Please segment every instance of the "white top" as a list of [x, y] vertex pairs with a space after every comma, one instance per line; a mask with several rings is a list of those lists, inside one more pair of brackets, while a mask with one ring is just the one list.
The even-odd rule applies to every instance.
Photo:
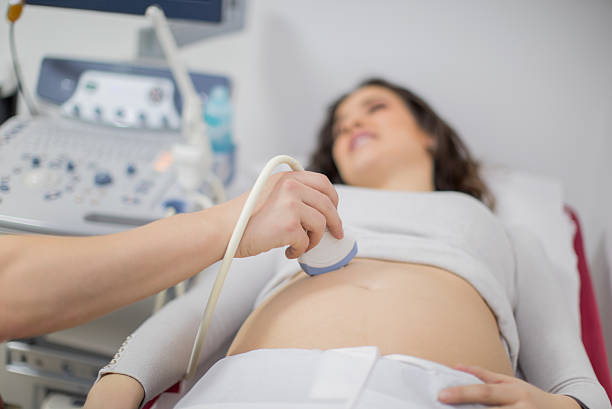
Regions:
[[[341, 186], [336, 186], [340, 199], [338, 208], [346, 230], [356, 238], [359, 248], [357, 256], [429, 264], [445, 269], [466, 279], [482, 296], [496, 316], [501, 335], [507, 345], [513, 368], [532, 384], [548, 392], [574, 396], [591, 409], [609, 408], [610, 404], [604, 390], [597, 381], [581, 341], [579, 328], [568, 319], [572, 306], [566, 305], [554, 270], [539, 242], [528, 231], [506, 227], [479, 201], [465, 194], [454, 192], [396, 192]], [[112, 363], [101, 371], [127, 374], [142, 383], [147, 401], [180, 379], [185, 370], [196, 330], [218, 267], [209, 268], [196, 287], [180, 299], [174, 301], [142, 325], [125, 344]], [[200, 360], [209, 366], [216, 352], [227, 344], [251, 311], [299, 268], [298, 262], [284, 258], [281, 251], [275, 250], [253, 258], [235, 260], [222, 291]]]

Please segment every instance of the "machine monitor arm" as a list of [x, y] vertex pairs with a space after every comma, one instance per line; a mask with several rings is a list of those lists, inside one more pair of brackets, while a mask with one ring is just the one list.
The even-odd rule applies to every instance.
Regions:
[[[179, 175], [179, 181], [188, 192], [196, 192], [200, 186], [203, 178], [210, 182], [217, 196], [216, 201], [223, 201], [225, 197], [222, 184], [214, 175], [212, 171], [212, 156], [210, 144], [207, 137], [205, 125], [202, 116], [202, 102], [196, 91], [184, 65], [179, 57], [177, 46], [163, 11], [158, 6], [152, 5], [147, 8], [146, 15], [152, 22], [159, 41], [183, 99], [182, 120], [182, 131], [186, 144], [175, 145], [173, 152], [177, 164]], [[209, 207], [212, 203], [209, 199], [200, 195], [196, 195], [195, 199], [201, 207]]]

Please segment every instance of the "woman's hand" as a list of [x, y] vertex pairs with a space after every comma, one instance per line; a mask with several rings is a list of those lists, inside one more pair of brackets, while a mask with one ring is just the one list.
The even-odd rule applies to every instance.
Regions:
[[[296, 258], [318, 244], [326, 228], [335, 237], [339, 239], [343, 236], [342, 224], [337, 212], [338, 198], [336, 191], [326, 176], [318, 173], [305, 171], [279, 173], [272, 175], [261, 193], [247, 226], [237, 251], [236, 257], [249, 257], [279, 247], [289, 245], [286, 254], [288, 258]], [[235, 216], [232, 218], [234, 225], [249, 193], [248, 192], [225, 204], [229, 209], [229, 213]]]
[[101, 409], [105, 408], [112, 409], [137, 409], [140, 405], [144, 397], [144, 390], [140, 383], [133, 378], [125, 375], [110, 373], [102, 377], [92, 388], [89, 392], [83, 409]]
[[440, 402], [451, 405], [468, 404], [481, 404], [497, 408], [546, 409], [580, 409], [579, 405], [573, 398], [563, 395], [550, 394], [520, 379], [507, 375], [495, 373], [479, 367], [457, 365], [456, 369], [472, 374], [484, 382], [484, 384], [478, 384], [447, 388], [441, 391], [438, 396]]

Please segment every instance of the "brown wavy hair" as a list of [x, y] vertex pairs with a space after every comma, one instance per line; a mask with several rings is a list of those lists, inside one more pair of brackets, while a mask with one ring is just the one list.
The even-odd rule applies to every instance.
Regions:
[[[419, 125], [434, 141], [430, 154], [432, 155], [434, 168], [434, 187], [436, 191], [456, 191], [465, 193], [474, 197], [481, 201], [492, 210], [495, 204], [494, 197], [479, 174], [479, 163], [473, 159], [467, 147], [461, 140], [456, 132], [420, 97], [409, 90], [381, 79], [373, 78], [364, 81], [356, 89], [368, 86], [379, 86], [384, 87], [392, 91], [402, 98]], [[318, 146], [312, 155], [310, 165], [308, 169], [325, 174], [332, 183], [345, 184], [340, 175], [332, 156], [332, 149], [334, 142], [333, 129], [337, 107], [351, 94], [349, 93], [342, 96], [328, 107], [327, 115], [318, 135]]]

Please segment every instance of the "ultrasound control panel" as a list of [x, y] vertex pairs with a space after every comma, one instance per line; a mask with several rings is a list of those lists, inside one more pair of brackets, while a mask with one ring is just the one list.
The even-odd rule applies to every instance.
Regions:
[[[176, 184], [176, 172], [171, 151], [173, 145], [182, 141], [180, 129], [181, 98], [169, 69], [55, 58], [44, 58], [36, 90], [39, 100], [54, 108], [51, 116], [15, 117], [0, 126], [0, 232], [26, 232], [73, 235], [86, 235], [111, 233], [142, 225], [173, 212], [189, 211], [195, 207], [185, 199], [188, 195]], [[190, 73], [197, 91], [204, 101], [212, 87], [217, 85], [230, 86], [227, 77]]]
[[144, 224], [164, 216], [171, 205], [176, 207], [187, 206], [182, 199], [185, 195], [176, 184], [170, 148], [180, 137], [178, 133], [144, 132], [132, 129], [126, 130], [108, 129], [63, 119], [23, 119], [15, 117], [0, 127], [0, 229], [60, 234], [96, 234], [112, 232]]

